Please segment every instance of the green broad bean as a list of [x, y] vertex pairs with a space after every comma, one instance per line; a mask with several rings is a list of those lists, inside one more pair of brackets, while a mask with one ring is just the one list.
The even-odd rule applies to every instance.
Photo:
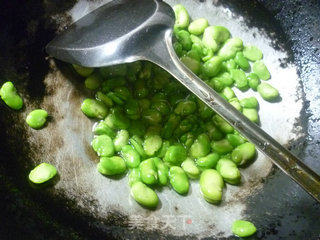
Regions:
[[81, 65], [72, 64], [72, 65], [74, 69], [79, 75], [83, 77], [87, 77], [93, 73], [94, 69], [94, 68], [79, 66]]
[[243, 46], [243, 43], [241, 39], [239, 38], [230, 38], [232, 39], [228, 39], [220, 49], [218, 53], [218, 56], [222, 57], [224, 60], [228, 60], [235, 57], [237, 52], [242, 50]]
[[168, 140], [164, 140], [166, 141], [163, 141], [161, 148], [159, 150], [156, 154], [157, 157], [162, 158], [164, 157], [167, 151], [167, 150], [170, 146], [170, 142]]
[[100, 68], [100, 74], [105, 78], [119, 76], [126, 76], [127, 72], [127, 64], [120, 64], [116, 65], [105, 67]]
[[216, 141], [212, 141], [211, 147], [212, 147], [213, 152], [215, 152], [219, 154], [220, 155], [226, 154], [232, 151], [233, 149], [233, 147], [230, 142], [226, 139], [221, 139], [223, 140]]
[[100, 123], [94, 125], [93, 132], [96, 135], [107, 135], [111, 138], [114, 138], [116, 135], [114, 131], [103, 121], [98, 122]]
[[116, 136], [113, 141], [115, 151], [117, 152], [121, 151], [122, 147], [128, 144], [129, 140], [129, 134], [127, 130], [119, 130], [116, 135]]
[[237, 52], [235, 58], [234, 57], [235, 62], [239, 65], [242, 70], [247, 71], [250, 67], [250, 65], [248, 61], [244, 56], [243, 52]]
[[111, 108], [111, 113], [106, 117], [105, 121], [108, 126], [112, 129], [128, 129], [128, 128], [130, 125], [130, 121], [123, 113], [120, 108], [113, 108], [112, 110]]
[[217, 164], [216, 167], [216, 169], [220, 174], [225, 182], [232, 184], [239, 184], [241, 180], [241, 175], [239, 170], [234, 162], [229, 159], [220, 159]]
[[191, 56], [182, 56], [180, 60], [181, 60], [181, 62], [189, 68], [193, 73], [198, 74], [200, 72], [201, 66], [200, 61], [190, 57]]
[[152, 156], [161, 148], [162, 144], [162, 140], [160, 136], [158, 135], [149, 135], [151, 136], [147, 136], [144, 141], [143, 146], [145, 152], [148, 156]]
[[199, 178], [200, 172], [199, 168], [197, 166], [194, 161], [190, 158], [188, 158], [182, 162], [181, 166], [184, 171], [190, 179], [195, 179]]
[[151, 104], [150, 100], [145, 98], [141, 99], [138, 100], [138, 101], [140, 109], [143, 111], [144, 111], [150, 108]]
[[183, 134], [188, 131], [193, 127], [193, 123], [188, 119], [183, 119], [175, 130], [174, 132], [174, 136], [176, 137], [180, 137]]
[[208, 154], [207, 156], [196, 159], [196, 164], [198, 167], [198, 168], [202, 170], [215, 168], [218, 161], [220, 157], [219, 154], [215, 153], [210, 153], [212, 154]]
[[252, 223], [248, 221], [241, 220], [237, 220], [233, 222], [232, 227], [231, 229], [233, 233], [237, 236], [242, 238], [247, 237], [249, 237], [256, 233], [256, 228], [253, 223]]
[[230, 124], [221, 117], [220, 116], [216, 114], [217, 115], [213, 116], [213, 121], [214, 123], [222, 132], [226, 134], [231, 133], [233, 133], [234, 129]]
[[108, 157], [113, 156], [115, 151], [113, 142], [111, 138], [107, 135], [97, 135], [92, 141], [91, 145], [95, 152], [101, 157]]
[[107, 97], [109, 98], [114, 102], [119, 105], [123, 105], [124, 104], [124, 100], [120, 98], [117, 94], [111, 91], [107, 93]]
[[147, 156], [145, 152], [142, 143], [143, 145], [143, 141], [142, 141], [139, 136], [135, 135], [133, 136], [129, 139], [130, 144], [133, 146], [133, 147], [139, 154], [142, 158], [146, 158]]
[[227, 134], [226, 138], [230, 144], [234, 147], [236, 147], [246, 142], [246, 139], [241, 136], [242, 135], [234, 134]]
[[163, 115], [168, 115], [170, 113], [171, 109], [169, 102], [167, 100], [159, 99], [157, 100], [153, 100], [150, 108], [153, 109], [154, 109], [160, 112], [162, 116]]
[[182, 28], [187, 28], [189, 24], [190, 20], [189, 19], [189, 15], [187, 11], [183, 5], [179, 4], [178, 4], [174, 6], [173, 5], [173, 9], [175, 14], [175, 27]]
[[203, 45], [202, 42], [201, 38], [200, 37], [193, 34], [191, 34], [190, 37], [193, 44], [196, 43], [202, 45]]
[[157, 169], [158, 178], [159, 184], [163, 186], [167, 185], [169, 177], [169, 170], [168, 168], [163, 162], [160, 158], [156, 157], [155, 159], [154, 157], [154, 162]]
[[127, 66], [127, 70], [130, 74], [131, 73], [135, 75], [138, 74], [141, 70], [142, 69], [142, 65], [140, 61], [134, 61], [136, 62], [128, 63]]
[[131, 120], [130, 128], [128, 129], [131, 136], [136, 135], [140, 137], [144, 136], [146, 131], [146, 128], [142, 121], [134, 120], [132, 122]]
[[95, 90], [99, 88], [101, 84], [102, 80], [102, 78], [98, 72], [95, 72], [93, 73], [85, 79], [85, 87], [90, 90]]
[[117, 96], [121, 99], [125, 101], [132, 98], [131, 93], [128, 88], [124, 86], [120, 86], [120, 87], [113, 88], [115, 89], [113, 90], [116, 95]]
[[259, 104], [256, 98], [254, 97], [247, 97], [249, 98], [245, 98], [241, 100], [240, 101], [241, 106], [245, 108], [252, 108], [257, 109], [259, 106]]
[[210, 142], [209, 138], [207, 134], [204, 133], [199, 135], [190, 148], [189, 153], [189, 155], [193, 158], [198, 158], [206, 156], [210, 151]]
[[223, 82], [222, 82], [220, 78], [215, 77], [213, 78], [208, 82], [207, 83], [209, 86], [219, 93], [222, 91], [225, 86]]
[[202, 173], [200, 177], [200, 181], [199, 182], [200, 188], [202, 195], [207, 202], [211, 203], [216, 204], [220, 202], [222, 198], [222, 192], [224, 184], [223, 179], [219, 173], [219, 172], [213, 169], [207, 169], [202, 172]]
[[231, 73], [231, 77], [234, 79], [235, 85], [237, 88], [243, 91], [247, 90], [249, 86], [248, 85], [248, 81], [245, 72], [239, 69], [233, 69], [229, 72]]
[[227, 87], [231, 87], [233, 85], [234, 81], [230, 74], [231, 73], [225, 72], [224, 72], [220, 74], [215, 77], [216, 79], [220, 79], [219, 80], [223, 85]]
[[132, 187], [134, 183], [135, 184], [137, 182], [141, 182], [140, 173], [140, 169], [138, 167], [131, 169], [131, 170], [128, 176], [128, 183], [130, 187]]
[[174, 115], [176, 114], [171, 114], [168, 119], [166, 123], [162, 129], [161, 136], [165, 139], [169, 139], [172, 135], [174, 131], [178, 125], [180, 121], [180, 116]]
[[47, 111], [40, 109], [36, 109], [29, 113], [26, 119], [27, 124], [32, 128], [35, 129], [39, 129], [43, 127], [46, 122], [48, 115]]
[[278, 98], [279, 96], [279, 91], [269, 84], [267, 83], [261, 83], [257, 88], [257, 90], [263, 99], [267, 101], [272, 101]]
[[113, 101], [106, 95], [100, 91], [98, 91], [95, 95], [96, 100], [103, 102], [107, 107], [112, 107], [113, 105]]
[[145, 138], [146, 138], [153, 135], [159, 135], [160, 137], [161, 127], [162, 129], [161, 125], [150, 125], [145, 134]]
[[195, 102], [188, 100], [184, 101], [179, 102], [174, 111], [177, 115], [186, 116], [191, 114], [195, 112], [196, 108], [197, 107]]
[[139, 79], [142, 80], [146, 80], [151, 78], [153, 72], [152, 71], [152, 63], [150, 62], [144, 61], [146, 62], [143, 62], [142, 68], [140, 72], [139, 73]]
[[189, 190], [189, 182], [188, 178], [186, 174], [182, 168], [177, 166], [171, 166], [169, 172], [169, 177], [170, 183], [174, 190], [178, 193], [182, 195], [187, 194]]
[[144, 80], [137, 80], [134, 84], [134, 92], [137, 98], [144, 98], [148, 96], [149, 92], [149, 91], [145, 84]]
[[230, 100], [229, 98], [229, 103], [239, 111], [241, 112], [242, 111], [242, 107], [239, 100], [236, 98], [231, 98]]
[[214, 53], [212, 49], [211, 48], [203, 47], [202, 52], [203, 58], [202, 56], [202, 61], [205, 62], [211, 59], [214, 55]]
[[173, 47], [178, 57], [182, 57], [183, 56], [182, 52], [183, 54], [183, 48], [181, 43], [179, 42], [174, 42]]
[[145, 207], [153, 209], [158, 205], [159, 200], [157, 195], [154, 190], [153, 190], [149, 187], [141, 182], [137, 182], [133, 184], [131, 188], [131, 195], [136, 202]]
[[243, 165], [252, 160], [253, 160], [256, 154], [255, 146], [251, 143], [249, 141], [238, 146], [232, 151], [232, 155], [231, 155], [233, 163], [234, 162], [239, 166]]
[[236, 97], [234, 91], [229, 87], [225, 87], [222, 92], [227, 99], [229, 100]]
[[130, 145], [124, 145], [121, 149], [121, 155], [123, 159], [124, 159], [126, 164], [128, 168], [136, 168], [139, 166], [141, 159], [141, 158], [138, 152]]
[[140, 110], [139, 103], [138, 101], [134, 99], [130, 99], [130, 101], [127, 101], [124, 107], [125, 108], [124, 110], [128, 118], [135, 120], [139, 119], [140, 117]]
[[184, 50], [189, 51], [192, 47], [192, 42], [190, 37], [190, 33], [185, 30], [180, 30], [176, 35], [177, 39], [181, 44]]
[[203, 119], [208, 119], [212, 117], [214, 115], [214, 111], [208, 106], [199, 99], [197, 99], [198, 106], [198, 110], [199, 116]]
[[108, 112], [108, 108], [107, 107], [104, 103], [94, 99], [92, 99], [88, 98], [84, 100], [81, 106], [81, 109], [82, 111], [87, 117], [92, 118], [103, 119], [107, 116]]
[[157, 125], [161, 123], [162, 121], [162, 116], [160, 112], [154, 109], [149, 109], [145, 111], [144, 111], [142, 115], [143, 120], [149, 124], [152, 125]]
[[97, 168], [100, 173], [107, 176], [110, 176], [122, 174], [126, 171], [126, 166], [125, 162], [121, 157], [117, 156], [113, 156], [111, 157], [101, 157], [98, 165]]
[[205, 123], [205, 130], [207, 134], [211, 140], [221, 140], [224, 136], [224, 135], [217, 127], [213, 122], [210, 121]]
[[214, 26], [210, 26], [206, 28], [205, 27], [202, 39], [202, 43], [203, 43], [205, 47], [210, 49], [214, 52], [216, 52], [218, 49], [219, 48], [218, 43], [215, 39]]
[[205, 28], [207, 28], [209, 24], [208, 25], [208, 20], [204, 18], [201, 18], [197, 19], [191, 22], [189, 26], [188, 27], [188, 31], [192, 34], [196, 35], [200, 35], [204, 32]]
[[186, 151], [183, 146], [179, 145], [173, 145], [168, 148], [163, 159], [163, 161], [170, 165], [171, 166], [173, 165], [180, 166], [183, 161], [187, 158], [187, 154]]
[[140, 175], [142, 182], [146, 183], [144, 184], [152, 185], [158, 183], [158, 178], [157, 169], [154, 160], [154, 158], [150, 158], [141, 162], [139, 167], [140, 171]]
[[270, 73], [269, 71], [265, 65], [263, 61], [259, 60], [260, 61], [257, 61], [253, 64], [252, 68], [254, 73], [258, 75], [258, 77], [262, 80], [266, 80], [270, 79], [271, 75], [270, 77]]
[[234, 59], [229, 59], [231, 60], [224, 61], [222, 64], [223, 69], [227, 71], [228, 72], [230, 72], [232, 68], [233, 69], [238, 69], [238, 66]]
[[193, 43], [192, 46], [191, 50], [187, 53], [188, 55], [189, 56], [196, 59], [200, 61], [202, 56], [204, 55], [204, 47], [202, 43], [200, 42], [195, 42], [197, 43]]
[[247, 46], [245, 46], [243, 50], [243, 53], [246, 58], [251, 61], [254, 62], [262, 59], [263, 55], [260, 49], [255, 46], [249, 45]]
[[20, 110], [23, 106], [23, 101], [22, 99], [17, 92], [16, 88], [14, 87], [13, 83], [8, 81], [3, 84], [0, 90], [0, 96], [2, 99], [6, 104], [6, 105], [15, 110]]
[[37, 184], [41, 184], [48, 181], [54, 177], [55, 177], [57, 173], [57, 169], [52, 165], [47, 163], [41, 163], [32, 170], [30, 172], [28, 177], [31, 182]]
[[242, 111], [243, 115], [244, 115], [251, 121], [255, 123], [259, 123], [259, 118], [257, 109], [253, 108], [243, 108]]
[[204, 74], [209, 77], [213, 77], [217, 75], [219, 72], [221, 68], [223, 60], [222, 58], [218, 56], [214, 56], [203, 64], [202, 69], [203, 74]]
[[255, 91], [256, 91], [259, 84], [260, 84], [260, 80], [257, 74], [253, 73], [251, 73], [247, 76], [249, 87]]
[[228, 29], [222, 26], [211, 26], [212, 30], [212, 36], [218, 44], [222, 44], [223, 43], [229, 39], [231, 34], [230, 33]]
[[194, 141], [194, 135], [190, 132], [183, 134], [180, 138], [180, 142], [183, 144], [186, 149], [189, 149], [192, 145]]
[[108, 79], [102, 82], [101, 86], [101, 90], [103, 93], [107, 93], [116, 87], [123, 86], [126, 84], [126, 81], [124, 77], [115, 77]]

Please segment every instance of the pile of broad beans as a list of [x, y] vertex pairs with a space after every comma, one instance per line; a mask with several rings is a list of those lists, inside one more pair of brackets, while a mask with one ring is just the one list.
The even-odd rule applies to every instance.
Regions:
[[[94, 150], [100, 158], [97, 168], [100, 173], [106, 176], [120, 175], [128, 172], [128, 181], [131, 191], [131, 196], [141, 205], [150, 208], [156, 208], [159, 200], [154, 188], [161, 186], [170, 187], [179, 194], [184, 195], [188, 194], [191, 179], [199, 179], [199, 188], [206, 202], [217, 204], [221, 201], [225, 183], [236, 185], [242, 181], [239, 167], [245, 166], [256, 157], [255, 146], [242, 136], [230, 125], [166, 72], [150, 62], [135, 62], [133, 63], [93, 69], [74, 65], [75, 71], [85, 78], [84, 85], [94, 93], [94, 98], [88, 98], [83, 101], [81, 108], [84, 114], [90, 118], [98, 119], [93, 128], [94, 137], [91, 144]], [[232, 36], [224, 26], [209, 26], [208, 21], [203, 18], [191, 21], [185, 8], [181, 5], [176, 5], [174, 9], [176, 16], [176, 22], [174, 30], [174, 47], [182, 62], [238, 110], [252, 121], [259, 123], [258, 111], [259, 105], [256, 97], [250, 97], [239, 100], [232, 89], [233, 85], [243, 91], [250, 89], [259, 92], [263, 99], [272, 101], [278, 97], [278, 91], [269, 84], [261, 81], [270, 79], [270, 73], [262, 61], [262, 53], [256, 46], [244, 46], [241, 39]]]

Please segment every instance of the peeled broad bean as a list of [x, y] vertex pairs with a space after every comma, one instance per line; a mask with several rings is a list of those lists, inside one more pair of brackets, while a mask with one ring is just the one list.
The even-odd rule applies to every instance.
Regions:
[[173, 8], [175, 15], [175, 26], [179, 28], [186, 28], [189, 24], [189, 15], [187, 11], [183, 5], [179, 4], [178, 4], [173, 7]]
[[160, 158], [156, 157], [155, 159], [154, 157], [154, 162], [157, 169], [158, 179], [159, 184], [163, 186], [167, 185], [169, 177], [169, 170], [168, 168], [163, 162]]
[[72, 65], [74, 69], [77, 73], [83, 77], [86, 77], [92, 74], [94, 70], [94, 68], [85, 67], [74, 64]]
[[211, 33], [213, 38], [218, 44], [222, 44], [223, 43], [230, 38], [230, 33], [228, 29], [222, 26], [210, 26], [209, 28], [213, 29], [211, 31]]
[[133, 184], [137, 182], [141, 182], [140, 174], [140, 170], [137, 166], [137, 168], [133, 168], [130, 172], [128, 176], [128, 183], [131, 188]]
[[139, 136], [135, 135], [133, 136], [129, 139], [130, 143], [139, 154], [142, 158], [146, 158], [147, 156], [145, 152], [142, 143], [143, 145], [143, 141], [140, 138]]
[[163, 142], [161, 147], [156, 154], [157, 157], [162, 158], [164, 157], [167, 151], [170, 146], [170, 142], [167, 140], [163, 141]]
[[198, 158], [206, 156], [210, 151], [210, 142], [209, 137], [205, 134], [200, 134], [194, 142], [190, 148], [189, 153], [190, 156], [194, 158]]
[[274, 87], [267, 83], [261, 83], [258, 87], [257, 89], [262, 98], [267, 101], [272, 101], [278, 98], [279, 97], [279, 93], [277, 89], [274, 88]]
[[113, 142], [111, 138], [107, 135], [98, 135], [100, 136], [96, 136], [92, 141], [91, 145], [94, 150], [98, 155], [99, 156], [104, 157], [108, 157], [113, 156], [115, 151]]
[[47, 111], [40, 109], [36, 109], [29, 113], [26, 119], [27, 124], [32, 128], [37, 129], [39, 129], [43, 127], [46, 122], [48, 115]]
[[222, 58], [218, 56], [214, 56], [203, 64], [202, 71], [205, 75], [209, 77], [213, 77], [217, 75], [219, 72], [221, 68], [223, 59]]
[[247, 90], [248, 88], [248, 82], [247, 78], [245, 74], [242, 70], [238, 69], [232, 69], [230, 72], [233, 79], [234, 79], [235, 85], [237, 88], [243, 91]]
[[106, 95], [100, 91], [98, 91], [95, 95], [96, 99], [99, 101], [103, 102], [107, 107], [112, 107], [113, 105], [113, 103], [112, 99], [111, 99]]
[[257, 109], [259, 105], [259, 104], [256, 98], [254, 97], [247, 97], [249, 98], [245, 98], [241, 100], [240, 101], [241, 106], [245, 108], [252, 108]]
[[247, 76], [248, 82], [249, 87], [255, 91], [256, 91], [258, 86], [259, 86], [260, 82], [260, 80], [257, 74], [253, 73], [251, 73]]
[[205, 128], [207, 132], [207, 134], [211, 140], [221, 140], [224, 136], [224, 135], [217, 127], [214, 123], [210, 121], [205, 124]]
[[228, 100], [230, 104], [238, 110], [238, 111], [242, 111], [242, 107], [239, 100], [236, 98], [232, 98]]
[[200, 188], [202, 195], [207, 202], [216, 204], [220, 202], [222, 198], [222, 192], [224, 184], [223, 180], [220, 174], [216, 170], [212, 169], [207, 169], [202, 172], [199, 183], [200, 184]]
[[230, 72], [231, 69], [238, 69], [238, 66], [234, 59], [229, 59], [231, 60], [224, 61], [222, 64], [223, 69], [227, 71], [228, 72]]
[[187, 156], [186, 151], [183, 146], [177, 145], [173, 145], [168, 148], [163, 159], [164, 161], [165, 162], [169, 164], [169, 165], [173, 165], [180, 166], [182, 162], [186, 159]]
[[189, 181], [187, 176], [183, 169], [181, 167], [173, 166], [172, 166], [169, 171], [169, 177], [170, 183], [174, 190], [178, 193], [184, 195], [182, 194], [187, 194], [189, 190]]
[[259, 117], [257, 109], [253, 108], [243, 108], [242, 111], [243, 114], [251, 121], [255, 123], [259, 123]]
[[240, 145], [233, 150], [231, 155], [232, 159], [233, 163], [234, 162], [239, 166], [243, 165], [250, 161], [255, 157], [256, 153], [255, 147], [252, 143], [248, 142], [247, 142]]
[[41, 163], [32, 170], [30, 171], [29, 176], [29, 180], [34, 183], [37, 184], [41, 184], [48, 181], [54, 177], [57, 173], [57, 172], [56, 168], [52, 165], [47, 163]]
[[231, 229], [233, 233], [237, 236], [242, 238], [244, 237], [248, 237], [253, 235], [256, 231], [256, 227], [251, 222], [242, 220], [235, 220], [232, 225], [232, 229]]
[[200, 173], [200, 171], [196, 164], [191, 158], [188, 158], [182, 162], [181, 166], [184, 171], [190, 179], [197, 179], [199, 177]]
[[234, 81], [231, 76], [230, 73], [226, 72], [224, 72], [220, 74], [215, 77], [216, 79], [220, 79], [218, 80], [223, 83], [223, 85], [227, 87], [231, 87], [234, 82]]
[[6, 105], [15, 110], [20, 110], [23, 106], [23, 101], [22, 99], [17, 92], [17, 91], [12, 82], [5, 82], [2, 86], [0, 90], [0, 95], [2, 99], [6, 104]]
[[196, 104], [195, 102], [186, 100], [187, 101], [183, 101], [179, 102], [177, 106], [174, 111], [177, 114], [182, 116], [186, 116], [193, 113], [196, 109]]
[[236, 164], [232, 161], [228, 159], [223, 158], [219, 160], [217, 164], [216, 169], [220, 174], [224, 180], [226, 182], [232, 184], [237, 184], [240, 182], [241, 178], [240, 172]]
[[221, 48], [218, 53], [218, 56], [222, 57], [224, 60], [228, 60], [235, 57], [236, 53], [241, 50], [242, 50], [243, 46], [243, 43], [241, 39], [239, 38], [230, 38], [232, 39], [228, 39]]
[[100, 87], [100, 85], [102, 81], [102, 79], [100, 75], [98, 75], [100, 74], [96, 72], [92, 74], [85, 79], [85, 87], [91, 90], [95, 90]]
[[178, 31], [176, 35], [177, 39], [181, 44], [184, 50], [188, 51], [189, 50], [192, 48], [192, 42], [190, 37], [190, 33], [184, 30], [179, 30], [181, 31]]
[[128, 168], [135, 168], [139, 166], [141, 159], [141, 158], [138, 152], [130, 145], [126, 145], [122, 147], [121, 151], [121, 155], [122, 157], [125, 161]]
[[113, 108], [112, 110], [111, 108], [111, 113], [106, 117], [105, 121], [108, 126], [112, 129], [127, 129], [130, 125], [130, 121], [123, 113], [121, 109], [117, 108]]
[[248, 61], [244, 56], [243, 52], [237, 52], [235, 57], [234, 59], [235, 61], [240, 67], [242, 69], [245, 71], [249, 69], [250, 67], [250, 65]]
[[230, 144], [234, 147], [236, 147], [246, 142], [246, 139], [240, 135], [236, 134], [227, 134], [227, 136], [226, 137]]
[[131, 188], [131, 195], [134, 199], [137, 202], [143, 206], [149, 208], [155, 208], [158, 204], [159, 200], [157, 194], [149, 187], [143, 183], [141, 182], [137, 182], [133, 184]]
[[144, 141], [143, 146], [145, 152], [148, 156], [152, 156], [161, 148], [162, 144], [162, 140], [160, 136], [158, 135], [150, 135], [152, 136], [147, 136]]
[[198, 167], [202, 170], [208, 169], [215, 168], [218, 161], [220, 157], [217, 153], [211, 153], [207, 155], [207, 156], [196, 159], [196, 163]]
[[212, 26], [208, 27], [204, 30], [204, 31], [202, 39], [202, 42], [206, 48], [210, 49], [214, 52], [216, 52], [218, 49], [218, 44], [214, 38], [213, 34], [213, 30]]
[[204, 31], [204, 30], [208, 25], [208, 20], [204, 18], [200, 18], [198, 19], [197, 19], [191, 22], [188, 28], [188, 30], [191, 34], [198, 35], [202, 34]]
[[213, 151], [221, 155], [226, 154], [232, 151], [233, 149], [233, 147], [230, 142], [226, 139], [224, 139], [217, 141], [213, 141], [211, 145]]
[[140, 137], [144, 136], [146, 131], [146, 127], [145, 126], [143, 122], [142, 124], [142, 122], [138, 120], [133, 120], [135, 121], [131, 121], [130, 128], [128, 130], [131, 136], [136, 135]]
[[176, 114], [171, 114], [168, 119], [165, 125], [164, 125], [162, 129], [161, 136], [166, 139], [169, 139], [172, 135], [175, 129], [178, 125], [180, 121], [180, 116], [174, 115]]
[[222, 92], [227, 99], [229, 100], [235, 97], [235, 94], [233, 90], [229, 87], [225, 87]]
[[126, 166], [125, 162], [121, 157], [117, 156], [112, 156], [114, 157], [101, 157], [98, 165], [97, 168], [100, 173], [107, 176], [111, 176], [121, 174], [125, 172], [126, 170]]
[[107, 106], [103, 103], [97, 100], [88, 98], [84, 100], [81, 106], [81, 109], [84, 114], [88, 117], [93, 118], [103, 119], [107, 116], [108, 112], [108, 110]]
[[183, 144], [186, 149], [189, 149], [193, 143], [194, 141], [194, 135], [190, 132], [183, 134], [180, 138], [180, 142]]
[[158, 176], [156, 166], [154, 162], [154, 158], [150, 158], [141, 162], [139, 167], [140, 171], [140, 175], [142, 182], [146, 183], [144, 184], [152, 185], [158, 183]]
[[254, 73], [258, 75], [258, 77], [262, 80], [266, 80], [270, 79], [271, 75], [270, 77], [270, 73], [269, 71], [263, 62], [263, 61], [259, 60], [261, 61], [257, 61], [253, 64], [252, 68]]
[[263, 55], [260, 49], [255, 46], [249, 45], [247, 46], [245, 46], [243, 50], [243, 53], [246, 58], [251, 61], [254, 62], [262, 59]]
[[180, 60], [182, 61], [182, 63], [186, 65], [193, 73], [198, 74], [200, 71], [201, 66], [200, 61], [199, 61], [188, 56], [182, 56]]
[[229, 133], [233, 133], [234, 129], [230, 124], [221, 117], [219, 115], [215, 115], [213, 118], [213, 121], [218, 128], [224, 133], [228, 134]]
[[119, 130], [116, 135], [116, 136], [113, 141], [114, 144], [114, 148], [116, 152], [119, 152], [122, 148], [124, 146], [128, 144], [129, 138], [129, 134], [127, 130]]
[[103, 121], [100, 121], [96, 126], [95, 124], [93, 131], [95, 135], [107, 135], [111, 138], [114, 138], [116, 135], [114, 131]]

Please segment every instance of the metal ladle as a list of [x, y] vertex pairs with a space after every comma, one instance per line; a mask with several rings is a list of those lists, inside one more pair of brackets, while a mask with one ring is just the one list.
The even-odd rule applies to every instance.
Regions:
[[139, 60], [148, 60], [162, 67], [223, 118], [255, 145], [262, 152], [267, 156], [284, 172], [307, 191], [313, 197], [320, 203], [320, 177], [291, 153], [255, 124], [249, 120], [208, 86], [185, 66], [180, 61], [176, 55], [172, 45], [172, 31], [175, 19], [174, 12], [168, 4], [155, 0], [115, 0], [93, 11], [73, 24], [47, 45], [46, 50], [48, 54], [63, 61], [89, 67], [99, 67], [131, 62]]

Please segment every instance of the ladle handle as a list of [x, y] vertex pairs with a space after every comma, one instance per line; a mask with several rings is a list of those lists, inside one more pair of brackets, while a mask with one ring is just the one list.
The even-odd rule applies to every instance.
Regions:
[[148, 59], [161, 66], [170, 73], [180, 82], [205, 103], [228, 122], [258, 148], [262, 152], [272, 160], [279, 168], [293, 179], [297, 183], [319, 202], [320, 202], [320, 176], [313, 171], [300, 160], [270, 136], [257, 125], [249, 120], [229, 103], [223, 99], [220, 95], [207, 85], [192, 72], [180, 61], [175, 52], [172, 45], [172, 30], [165, 31], [165, 41], [159, 41], [159, 42], [150, 53], [150, 58]]

